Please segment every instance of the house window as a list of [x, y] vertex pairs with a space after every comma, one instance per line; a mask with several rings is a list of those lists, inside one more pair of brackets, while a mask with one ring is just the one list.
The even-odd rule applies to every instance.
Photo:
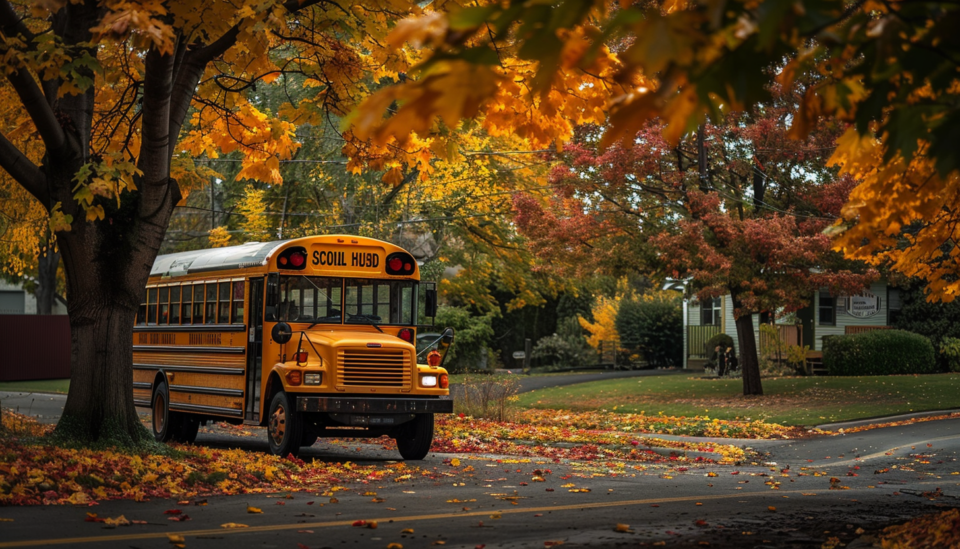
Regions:
[[819, 316], [819, 320], [818, 324], [822, 326], [836, 326], [836, 299], [827, 292], [820, 291], [818, 300]]
[[897, 321], [901, 311], [902, 305], [901, 293], [899, 288], [892, 288], [888, 287], [887, 299], [888, 315], [887, 325], [892, 326], [896, 326]]
[[701, 325], [721, 325], [721, 298], [708, 299], [701, 301]]

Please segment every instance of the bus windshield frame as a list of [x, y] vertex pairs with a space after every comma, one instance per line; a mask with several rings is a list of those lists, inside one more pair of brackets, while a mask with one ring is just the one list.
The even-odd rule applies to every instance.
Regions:
[[276, 312], [268, 321], [278, 321], [315, 324], [406, 326], [416, 326], [418, 318], [418, 282], [413, 280], [401, 280], [370, 278], [353, 278], [301, 275], [280, 275], [279, 279]]

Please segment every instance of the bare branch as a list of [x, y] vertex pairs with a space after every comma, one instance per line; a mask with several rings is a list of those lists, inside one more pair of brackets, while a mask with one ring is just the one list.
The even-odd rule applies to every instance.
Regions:
[[25, 25], [22, 18], [15, 12], [11, 4], [6, 0], [0, 0], [0, 32], [7, 37], [22, 36], [24, 41], [28, 43], [32, 42], [36, 36]]
[[41, 202], [46, 208], [49, 204], [49, 197], [47, 191], [45, 174], [0, 132], [0, 167], [10, 174], [17, 182]]

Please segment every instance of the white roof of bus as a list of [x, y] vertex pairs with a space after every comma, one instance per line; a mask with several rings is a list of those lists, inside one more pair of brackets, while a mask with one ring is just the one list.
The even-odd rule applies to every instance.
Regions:
[[218, 270], [240, 269], [265, 265], [268, 257], [272, 251], [291, 240], [285, 240], [264, 243], [254, 242], [236, 246], [198, 250], [157, 256], [149, 276], [179, 276], [207, 271]]

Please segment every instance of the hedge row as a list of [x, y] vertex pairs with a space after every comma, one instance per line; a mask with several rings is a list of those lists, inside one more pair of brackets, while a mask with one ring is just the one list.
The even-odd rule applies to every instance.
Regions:
[[830, 375], [849, 376], [933, 373], [937, 371], [936, 355], [932, 343], [924, 336], [900, 330], [876, 330], [854, 335], [825, 337], [823, 341], [823, 363]]

